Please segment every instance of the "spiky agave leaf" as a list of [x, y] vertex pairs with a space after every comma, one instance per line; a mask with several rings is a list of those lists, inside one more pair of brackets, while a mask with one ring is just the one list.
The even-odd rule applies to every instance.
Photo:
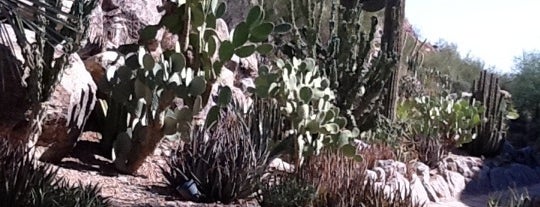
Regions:
[[223, 109], [220, 120], [212, 128], [193, 129], [190, 141], [181, 147], [173, 154], [168, 163], [168, 169], [162, 169], [168, 185], [172, 188], [177, 188], [190, 180], [195, 181], [197, 187], [203, 195], [197, 201], [206, 202], [220, 201], [224, 203], [229, 203], [239, 199], [244, 199], [252, 195], [258, 189], [260, 180], [268, 164], [270, 154], [269, 141], [275, 133], [270, 132], [278, 127], [269, 127], [269, 121], [265, 121], [264, 112], [252, 110], [246, 121], [243, 114], [230, 110]]
[[0, 138], [0, 202], [2, 206], [12, 206], [16, 207], [23, 206], [108, 206], [108, 200], [103, 198], [99, 194], [99, 187], [95, 185], [83, 185], [75, 186], [69, 185], [66, 181], [61, 178], [57, 178], [57, 173], [58, 169], [54, 169], [49, 165], [36, 162], [28, 151], [21, 146], [17, 146], [13, 145], [3, 138]]

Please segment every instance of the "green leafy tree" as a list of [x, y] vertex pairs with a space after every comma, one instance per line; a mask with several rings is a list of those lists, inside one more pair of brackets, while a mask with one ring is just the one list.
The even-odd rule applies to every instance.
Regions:
[[537, 110], [540, 102], [540, 52], [534, 51], [536, 52], [525, 52], [522, 56], [515, 59], [514, 71], [515, 73], [509, 86], [510, 91], [512, 95], [515, 105], [520, 112], [526, 114], [530, 114]]

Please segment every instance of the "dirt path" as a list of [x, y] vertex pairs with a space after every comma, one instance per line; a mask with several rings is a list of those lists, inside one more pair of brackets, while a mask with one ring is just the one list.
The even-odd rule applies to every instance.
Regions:
[[208, 207], [217, 206], [221, 207], [230, 206], [253, 206], [253, 204], [245, 203], [235, 205], [205, 204], [178, 201], [175, 196], [176, 192], [166, 187], [160, 167], [166, 167], [166, 162], [165, 158], [171, 155], [172, 149], [176, 147], [176, 143], [165, 140], [160, 143], [154, 154], [148, 157], [135, 176], [119, 174], [115, 172], [114, 167], [110, 160], [97, 155], [98, 139], [96, 133], [85, 133], [78, 143], [71, 156], [63, 159], [62, 163], [58, 165], [59, 169], [59, 176], [76, 185], [80, 183], [85, 184], [99, 184], [101, 187], [101, 195], [109, 198], [113, 206], [131, 207], [130, 206], [144, 207], [151, 206], [172, 206]]

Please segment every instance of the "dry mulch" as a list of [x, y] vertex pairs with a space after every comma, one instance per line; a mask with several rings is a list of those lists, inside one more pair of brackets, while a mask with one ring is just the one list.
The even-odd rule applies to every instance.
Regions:
[[70, 156], [65, 158], [58, 164], [59, 170], [58, 176], [62, 177], [72, 184], [87, 184], [91, 183], [101, 185], [101, 195], [109, 198], [113, 206], [135, 206], [139, 207], [156, 206], [202, 206], [206, 207], [217, 206], [221, 207], [226, 206], [256, 206], [254, 201], [234, 205], [212, 204], [203, 204], [191, 202], [179, 201], [175, 190], [167, 187], [160, 168], [166, 166], [166, 157], [170, 156], [173, 149], [177, 147], [178, 142], [174, 142], [164, 139], [159, 145], [152, 156], [147, 157], [146, 161], [138, 171], [136, 175], [130, 175], [120, 174], [115, 171], [112, 161], [97, 154], [99, 135], [98, 133], [90, 132], [84, 132], [77, 145]]

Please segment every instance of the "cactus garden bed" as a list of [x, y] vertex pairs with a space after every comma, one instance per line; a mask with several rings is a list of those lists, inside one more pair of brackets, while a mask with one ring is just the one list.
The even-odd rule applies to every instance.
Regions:
[[111, 202], [112, 206], [215, 206], [253, 206], [257, 202], [251, 201], [241, 202], [235, 205], [205, 204], [179, 201], [174, 190], [167, 188], [162, 174], [159, 167], [166, 165], [165, 157], [169, 155], [176, 144], [167, 140], [163, 140], [159, 145], [154, 154], [148, 157], [145, 162], [135, 175], [127, 175], [119, 174], [114, 170], [114, 165], [111, 161], [96, 154], [98, 137], [97, 133], [89, 132], [85, 132], [81, 138], [78, 145], [70, 156], [63, 159], [59, 166], [59, 171], [58, 176], [68, 180], [74, 184], [81, 182], [84, 184], [92, 183], [101, 185], [101, 195], [109, 198]]

